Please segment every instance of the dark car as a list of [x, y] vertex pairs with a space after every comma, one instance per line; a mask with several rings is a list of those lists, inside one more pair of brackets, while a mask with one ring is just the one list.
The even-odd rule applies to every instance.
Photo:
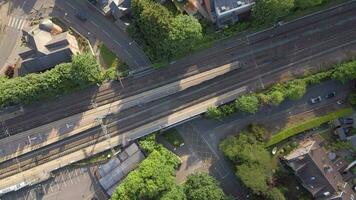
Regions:
[[336, 96], [336, 92], [334, 91], [332, 92], [331, 92], [324, 97], [327, 99], [328, 99], [332, 98]]
[[85, 22], [87, 19], [87, 17], [85, 13], [83, 12], [77, 12], [75, 15], [77, 18], [83, 22]]
[[322, 100], [320, 96], [317, 97], [313, 98], [309, 101], [313, 104], [318, 103]]
[[353, 124], [353, 119], [351, 118], [346, 118], [343, 117], [339, 118], [339, 121], [343, 124]]

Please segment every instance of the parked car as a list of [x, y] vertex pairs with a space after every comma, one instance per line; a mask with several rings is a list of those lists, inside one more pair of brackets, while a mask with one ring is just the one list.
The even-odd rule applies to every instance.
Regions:
[[77, 18], [83, 22], [87, 21], [87, 17], [85, 13], [83, 12], [77, 12], [75, 15]]
[[336, 92], [334, 91], [329, 93], [324, 97], [327, 99], [328, 99], [332, 98], [336, 96]]
[[322, 96], [318, 96], [318, 97], [313, 98], [309, 101], [313, 104], [318, 103], [322, 100], [321, 97]]
[[353, 118], [346, 118], [342, 117], [338, 119], [340, 120], [339, 121], [343, 124], [353, 124]]

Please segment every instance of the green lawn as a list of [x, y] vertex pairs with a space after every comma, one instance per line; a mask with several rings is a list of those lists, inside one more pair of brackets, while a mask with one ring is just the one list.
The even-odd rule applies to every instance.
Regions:
[[180, 134], [179, 133], [175, 128], [171, 129], [170, 129], [162, 133], [162, 137], [167, 141], [173, 146], [177, 148], [178, 146], [179, 148], [181, 144], [185, 142], [184, 141]]
[[106, 70], [105, 75], [107, 79], [116, 80], [117, 76], [122, 77], [126, 77], [128, 74], [128, 68], [127, 64], [118, 59], [114, 53], [103, 44], [101, 44], [100, 47], [100, 53], [102, 60], [103, 58], [104, 66], [103, 66]]
[[324, 123], [328, 122], [340, 117], [350, 115], [352, 114], [352, 108], [345, 108], [334, 112], [332, 112], [326, 115], [319, 117], [314, 118], [297, 125], [286, 129], [272, 136], [270, 140], [266, 143], [267, 147], [278, 143], [290, 137], [309, 129], [319, 126]]
[[115, 67], [116, 64], [117, 66], [117, 58], [115, 54], [103, 44], [101, 44], [100, 47], [100, 54], [102, 58], [105, 63], [105, 68]]

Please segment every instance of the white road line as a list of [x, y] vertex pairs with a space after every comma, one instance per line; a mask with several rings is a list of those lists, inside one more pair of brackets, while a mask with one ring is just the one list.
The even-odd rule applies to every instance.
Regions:
[[26, 3], [26, 0], [25, 0], [22, 5], [21, 8], [25, 8], [24, 7]]
[[90, 21], [94, 26], [98, 28], [100, 26], [94, 22], [95, 21]]
[[73, 6], [67, 2], [65, 3], [74, 10], [76, 10], [74, 6]]
[[26, 20], [21, 19], [18, 26], [17, 25], [17, 29], [22, 29], [23, 25], [25, 21]]
[[15, 23], [16, 25], [16, 20], [18, 19], [14, 18], [13, 19], [11, 23], [10, 27], [14, 27]]
[[108, 36], [109, 37], [110, 37], [109, 33], [104, 30], [104, 32], [103, 30], [104, 34]]
[[13, 27], [16, 28], [18, 27], [19, 23], [21, 20], [20, 19], [16, 19], [16, 22]]
[[134, 62], [138, 67], [139, 65], [135, 59]]
[[12, 22], [14, 19], [15, 18], [10, 18], [10, 20], [8, 22], [8, 26], [11, 26]]
[[114, 40], [115, 43], [121, 47], [121, 44], [116, 40]]

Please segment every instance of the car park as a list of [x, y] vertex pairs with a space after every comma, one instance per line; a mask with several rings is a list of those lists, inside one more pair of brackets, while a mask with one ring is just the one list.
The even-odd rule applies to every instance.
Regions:
[[318, 97], [313, 98], [309, 101], [313, 104], [318, 103], [322, 100], [321, 97], [322, 96], [318, 96]]

